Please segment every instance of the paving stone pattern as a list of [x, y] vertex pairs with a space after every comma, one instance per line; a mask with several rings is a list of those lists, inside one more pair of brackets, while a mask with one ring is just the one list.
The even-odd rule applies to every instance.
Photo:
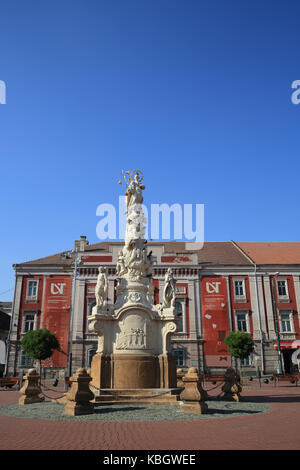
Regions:
[[[46, 419], [36, 415], [36, 418], [9, 416], [7, 411], [19, 409], [17, 402], [20, 395], [18, 391], [0, 391], [0, 450], [7, 450], [177, 450], [214, 450], [218, 449], [225, 450], [300, 450], [300, 388], [293, 385], [275, 387], [270, 384], [260, 387], [254, 386], [244, 388], [242, 394], [246, 401], [239, 403], [224, 403], [217, 410], [218, 400], [208, 401], [209, 410], [216, 410], [214, 416], [194, 416], [186, 415], [177, 420], [169, 413], [178, 414], [175, 405], [170, 411], [170, 406], [159, 405], [161, 414], [168, 410], [168, 416], [162, 415], [159, 421], [145, 421], [153, 417], [152, 406], [142, 404], [136, 405], [132, 404], [123, 406], [117, 405], [113, 407], [102, 405], [102, 411], [106, 408], [111, 410], [106, 412], [104, 421], [104, 414], [96, 413], [97, 420], [91, 420], [92, 416], [59, 419], [53, 414], [63, 410], [63, 405], [46, 402], [36, 405], [36, 413], [43, 405], [45, 413], [47, 405], [51, 407], [51, 416]], [[140, 414], [140, 407], [143, 408], [145, 422], [134, 422], [133, 417]], [[129, 410], [132, 422], [125, 421], [124, 416], [129, 414], [127, 408], [137, 408]], [[217, 397], [219, 390], [209, 392]], [[250, 409], [244, 410], [251, 403], [253, 413]], [[27, 413], [24, 405], [22, 413]]]

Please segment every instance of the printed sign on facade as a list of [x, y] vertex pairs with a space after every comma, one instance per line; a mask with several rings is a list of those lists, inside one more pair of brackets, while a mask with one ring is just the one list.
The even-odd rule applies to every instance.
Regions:
[[68, 338], [70, 314], [71, 290], [71, 276], [57, 276], [46, 279], [46, 285], [43, 322], [43, 327], [48, 329], [55, 334], [60, 344], [61, 351], [54, 351], [52, 357], [44, 361], [44, 367], [67, 367], [68, 343]]
[[230, 355], [228, 353], [228, 349], [224, 342], [225, 337], [229, 334], [228, 309], [226, 283], [226, 279], [221, 277], [203, 277], [201, 283], [202, 313], [204, 344], [204, 350], [206, 361], [206, 366], [211, 367], [227, 367], [231, 365]]

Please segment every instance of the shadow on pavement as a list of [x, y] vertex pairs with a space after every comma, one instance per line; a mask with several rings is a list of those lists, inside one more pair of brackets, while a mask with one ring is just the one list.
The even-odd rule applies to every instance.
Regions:
[[236, 409], [226, 409], [228, 410], [221, 409], [217, 409], [209, 408], [207, 412], [207, 414], [217, 414], [221, 415], [232, 414], [237, 414], [241, 415], [245, 414], [249, 415], [250, 414], [255, 414], [260, 413], [263, 411], [261, 410], [254, 410]]
[[243, 402], [247, 402], [248, 403], [252, 402], [263, 403], [300, 403], [300, 396], [247, 396], [249, 397], [243, 396]]
[[107, 407], [105, 408], [101, 406], [99, 407], [95, 407], [94, 410], [95, 413], [104, 413], [119, 412], [121, 411], [126, 412], [131, 411], [142, 410], [146, 408], [138, 407], [131, 407], [113, 408], [109, 408]]

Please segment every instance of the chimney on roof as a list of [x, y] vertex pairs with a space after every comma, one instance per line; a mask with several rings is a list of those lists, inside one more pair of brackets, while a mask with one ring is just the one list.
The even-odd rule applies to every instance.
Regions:
[[86, 251], [85, 250], [86, 246], [90, 244], [89, 243], [87, 239], [86, 241], [86, 236], [81, 235], [80, 238], [80, 240], [75, 240], [75, 244], [74, 248], [76, 249], [77, 247], [80, 252]]

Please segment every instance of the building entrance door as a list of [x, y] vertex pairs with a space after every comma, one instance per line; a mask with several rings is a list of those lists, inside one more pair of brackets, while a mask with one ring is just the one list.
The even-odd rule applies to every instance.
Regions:
[[294, 353], [295, 349], [288, 349], [290, 350], [286, 350], [282, 351], [283, 357], [284, 366], [284, 370], [286, 374], [289, 374], [297, 372], [297, 365], [292, 363], [292, 354]]

